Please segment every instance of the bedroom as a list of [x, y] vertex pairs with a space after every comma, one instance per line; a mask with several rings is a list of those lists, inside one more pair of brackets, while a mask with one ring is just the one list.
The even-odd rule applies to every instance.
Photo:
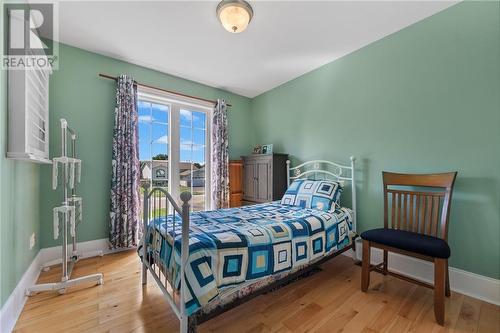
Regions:
[[[198, 331], [202, 332], [279, 331], [448, 331], [499, 332], [500, 324], [500, 2], [496, 1], [319, 1], [200, 1], [88, 1], [31, 2], [30, 6], [11, 1], [1, 3], [2, 67], [0, 74], [0, 238], [1, 332]], [[18, 60], [32, 57], [42, 61], [36, 66]], [[29, 126], [33, 104], [39, 123]], [[418, 279], [421, 285], [397, 278], [394, 274]], [[385, 188], [396, 183], [403, 189]]]

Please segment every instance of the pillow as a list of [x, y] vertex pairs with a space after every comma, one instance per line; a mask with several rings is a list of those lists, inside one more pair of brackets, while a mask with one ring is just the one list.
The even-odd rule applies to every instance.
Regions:
[[284, 205], [297, 206], [303, 208], [310, 208], [325, 211], [331, 211], [335, 210], [335, 206], [339, 202], [342, 190], [341, 184], [339, 182], [330, 180], [295, 180], [289, 187], [285, 193], [280, 203]]

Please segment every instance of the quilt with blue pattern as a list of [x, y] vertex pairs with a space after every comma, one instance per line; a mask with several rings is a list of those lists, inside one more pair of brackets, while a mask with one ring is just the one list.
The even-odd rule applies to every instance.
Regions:
[[[189, 255], [185, 273], [189, 292], [186, 296], [186, 306], [189, 316], [220, 296], [222, 291], [228, 288], [238, 288], [248, 281], [257, 280], [276, 275], [283, 276], [294, 272], [324, 257], [349, 245], [351, 241], [352, 212], [344, 207], [330, 212], [284, 205], [278, 202], [211, 211], [195, 212], [190, 215]], [[181, 221], [179, 216], [168, 216], [151, 221], [146, 236], [148, 243], [148, 252], [173, 286], [179, 291], [180, 281]]]

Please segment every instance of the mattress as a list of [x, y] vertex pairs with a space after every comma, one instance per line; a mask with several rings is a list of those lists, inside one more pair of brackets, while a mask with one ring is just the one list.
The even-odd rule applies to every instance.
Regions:
[[[185, 274], [188, 290], [185, 301], [188, 315], [192, 315], [201, 309], [205, 311], [243, 296], [274, 281], [294, 272], [350, 245], [352, 234], [352, 212], [346, 208], [339, 208], [332, 212], [283, 205], [277, 202], [210, 211], [195, 212], [190, 215], [189, 246], [189, 254]], [[149, 259], [159, 266], [173, 287], [179, 291], [180, 281], [181, 218], [168, 216], [150, 221], [146, 234], [148, 246]], [[142, 245], [138, 253], [142, 256]]]

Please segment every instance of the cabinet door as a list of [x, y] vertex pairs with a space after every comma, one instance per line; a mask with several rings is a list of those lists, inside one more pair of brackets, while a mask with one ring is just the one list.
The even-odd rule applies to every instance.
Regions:
[[249, 200], [251, 201], [256, 199], [255, 196], [255, 181], [256, 177], [255, 172], [255, 162], [253, 161], [245, 161], [244, 164], [244, 179], [243, 196], [245, 200]]
[[270, 186], [271, 174], [270, 176], [271, 162], [269, 161], [258, 161], [256, 165], [257, 181], [257, 187], [256, 191], [257, 197], [257, 201], [261, 201], [263, 202], [271, 200], [271, 190]]
[[243, 190], [243, 164], [240, 162], [230, 162], [229, 165], [229, 179], [230, 193], [241, 193]]
[[243, 162], [239, 161], [230, 161], [229, 166], [229, 176], [230, 198], [230, 207], [237, 207], [241, 206], [242, 197], [243, 193], [243, 181], [244, 183], [243, 174]]

